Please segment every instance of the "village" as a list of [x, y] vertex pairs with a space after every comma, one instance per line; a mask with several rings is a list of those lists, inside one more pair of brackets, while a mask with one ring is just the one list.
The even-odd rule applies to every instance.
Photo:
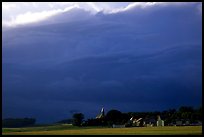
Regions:
[[[167, 114], [169, 117], [169, 118], [163, 115], [165, 114], [163, 113], [156, 112], [151, 114], [153, 115], [145, 116], [143, 113], [143, 117], [141, 114], [141, 113], [137, 115], [133, 114], [128, 116], [128, 114], [122, 113], [120, 111], [116, 110], [110, 110], [106, 115], [103, 107], [100, 112], [96, 117], [95, 119], [87, 119], [89, 120], [83, 122], [82, 125], [83, 126], [104, 126], [108, 125], [109, 127], [116, 128], [135, 127], [151, 127], [176, 126], [202, 126], [202, 123], [201, 116], [194, 114], [189, 112], [184, 112], [183, 113], [183, 114], [179, 116], [180, 112], [174, 112]], [[183, 109], [186, 109], [186, 111], [191, 107], [182, 107], [181, 106], [180, 111]], [[164, 119], [161, 118], [160, 114], [161, 114]], [[171, 120], [168, 119], [172, 118], [171, 119]]]
[[[74, 113], [72, 117], [72, 118], [62, 120], [52, 123], [55, 124], [67, 124], [79, 127], [103, 127], [116, 128], [137, 127], [154, 127], [175, 126], [202, 126], [202, 105], [199, 109], [195, 109], [191, 107], [187, 107], [182, 106], [178, 110], [172, 109], [160, 112], [156, 111], [154, 112], [133, 112], [123, 113], [118, 110], [114, 109], [109, 110], [106, 114], [103, 106], [101, 110], [94, 118], [84, 120], [85, 118], [84, 114], [80, 113]], [[2, 126], [10, 128], [19, 127], [34, 126], [37, 119], [33, 118], [9, 118], [7, 119], [3, 119], [2, 122]]]

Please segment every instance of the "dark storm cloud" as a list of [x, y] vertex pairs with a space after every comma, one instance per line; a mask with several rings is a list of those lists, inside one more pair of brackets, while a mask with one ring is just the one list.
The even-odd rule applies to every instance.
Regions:
[[114, 108], [123, 111], [152, 111], [178, 107], [182, 105], [190, 105], [197, 106], [201, 104], [202, 85], [201, 73], [202, 59], [201, 16], [197, 11], [197, 5], [193, 4], [188, 4], [184, 6], [168, 6], [163, 7], [157, 6], [147, 9], [138, 9], [134, 8], [125, 12], [113, 14], [107, 14], [87, 15], [88, 19], [78, 20], [74, 22], [50, 24], [39, 26], [23, 27], [3, 32], [3, 117], [15, 117], [32, 116], [37, 118], [41, 122], [53, 122], [64, 118], [71, 117], [73, 112], [83, 112], [86, 117], [94, 117], [103, 105], [107, 110]]

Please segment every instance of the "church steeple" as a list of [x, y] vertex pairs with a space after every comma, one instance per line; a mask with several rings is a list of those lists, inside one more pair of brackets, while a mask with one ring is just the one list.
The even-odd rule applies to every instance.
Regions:
[[99, 115], [98, 114], [96, 118], [99, 119], [104, 117], [105, 116], [105, 112], [103, 107], [102, 106], [101, 113]]
[[101, 111], [101, 115], [104, 116], [105, 116], [104, 108], [102, 107]]

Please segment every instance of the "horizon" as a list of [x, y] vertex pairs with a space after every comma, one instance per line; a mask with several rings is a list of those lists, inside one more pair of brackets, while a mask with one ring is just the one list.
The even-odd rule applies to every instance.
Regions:
[[[143, 111], [139, 112], [141, 111], [136, 111], [122, 112], [120, 110], [116, 109], [113, 108], [107, 111], [107, 110], [103, 108], [105, 107], [101, 107], [104, 109], [104, 113], [106, 116], [107, 112], [109, 112], [111, 110], [116, 110], [120, 111], [122, 113], [144, 113], [155, 112], [159, 112], [163, 113], [161, 112], [175, 109], [177, 111], [179, 111], [179, 108], [182, 107], [190, 107], [194, 109], [194, 110], [199, 109], [201, 109], [199, 108], [203, 106], [202, 105], [198, 107], [186, 106], [180, 106], [180, 107], [176, 109], [176, 108], [171, 108], [163, 110], [157, 111], [159, 110], [151, 111]], [[18, 119], [27, 118], [34, 118], [36, 120], [36, 124], [54, 124], [62, 120], [71, 119], [73, 119], [73, 116], [69, 117], [67, 117], [63, 119], [63, 118], [56, 121], [52, 121], [44, 123], [45, 122], [40, 122], [40, 123], [37, 121], [39, 120], [34, 117], [10, 117], [2, 119], [2, 120], [7, 119], [16, 119], [20, 118]], [[100, 112], [101, 114], [101, 111], [97, 111], [99, 112], [95, 115], [95, 117], [89, 117], [87, 118], [85, 114], [84, 117], [84, 121], [88, 120], [89, 119], [95, 119], [95, 118]], [[82, 113], [83, 115], [83, 112], [76, 112], [78, 113]], [[75, 112], [74, 114], [76, 114]]]

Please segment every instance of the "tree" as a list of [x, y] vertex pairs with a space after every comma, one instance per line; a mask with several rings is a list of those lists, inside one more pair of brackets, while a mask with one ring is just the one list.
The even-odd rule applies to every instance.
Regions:
[[73, 115], [73, 125], [76, 126], [81, 126], [82, 122], [84, 118], [84, 115], [81, 113], [76, 113], [74, 114]]
[[126, 113], [122, 113], [121, 117], [122, 115], [121, 119], [122, 117], [122, 124], [124, 124], [128, 122], [130, 118], [128, 114]]
[[187, 106], [182, 106], [179, 108], [179, 112], [183, 113], [184, 112], [192, 112], [193, 114], [194, 110], [193, 107]]
[[116, 124], [121, 124], [123, 120], [123, 116], [121, 112], [117, 110], [113, 110], [115, 109], [111, 110], [107, 113], [106, 118], [107, 121], [109, 125]]

